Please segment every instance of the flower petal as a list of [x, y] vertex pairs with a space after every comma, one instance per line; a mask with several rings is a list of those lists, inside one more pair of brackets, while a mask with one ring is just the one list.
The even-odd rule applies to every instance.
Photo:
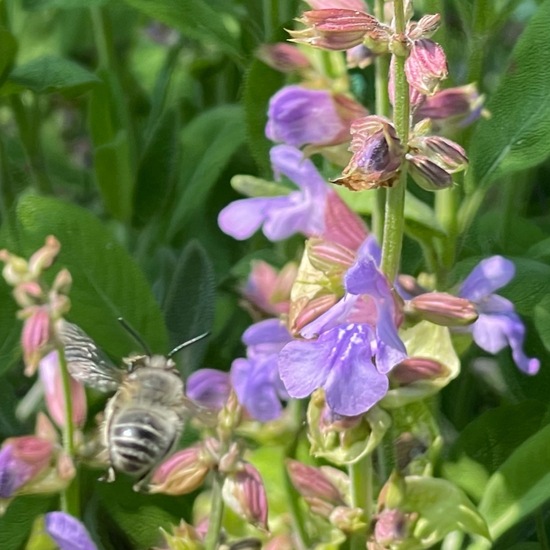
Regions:
[[515, 274], [515, 267], [513, 263], [501, 256], [494, 256], [481, 261], [472, 271], [464, 281], [461, 286], [459, 292], [460, 297], [467, 298], [474, 302], [477, 302], [491, 294], [498, 289], [508, 284]]

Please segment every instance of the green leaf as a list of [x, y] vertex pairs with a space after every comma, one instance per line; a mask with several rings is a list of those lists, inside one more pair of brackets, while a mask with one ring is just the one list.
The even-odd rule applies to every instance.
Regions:
[[546, 424], [545, 417], [547, 407], [542, 403], [535, 401], [527, 401], [519, 404], [502, 406], [484, 413], [469, 424], [463, 431], [450, 449], [448, 459], [442, 466], [443, 475], [467, 492], [474, 500], [478, 501], [482, 499], [489, 478], [508, 458], [515, 449], [522, 443], [538, 431], [540, 427]]
[[144, 150], [138, 165], [136, 185], [134, 192], [134, 223], [139, 226], [145, 225], [166, 203], [175, 184], [176, 175], [179, 168], [178, 160], [179, 146], [179, 116], [176, 109], [168, 109], [158, 121]]
[[182, 157], [184, 161], [179, 184], [179, 195], [170, 223], [169, 233], [172, 237], [197, 211], [201, 211], [210, 191], [214, 185], [228, 162], [240, 146], [244, 143], [245, 137], [242, 119], [243, 115], [241, 108], [234, 105], [224, 105], [202, 113], [187, 125], [182, 134]]
[[470, 181], [472, 186], [481, 189], [488, 187], [494, 180], [500, 176], [529, 168], [542, 162], [550, 153], [550, 80], [541, 68], [550, 65], [550, 44], [546, 36], [546, 31], [550, 25], [550, 0], [546, 0], [539, 8], [522, 35], [514, 49], [509, 67], [493, 97], [488, 101], [487, 108], [491, 113], [491, 117], [479, 122], [474, 133], [470, 149]]
[[56, 496], [41, 497], [33, 496], [21, 496], [14, 499], [9, 505], [5, 514], [0, 517], [0, 538], [3, 550], [20, 550], [20, 549], [30, 534], [34, 521], [36, 517], [49, 511], [54, 505], [58, 497]]
[[97, 6], [108, 2], [108, 0], [23, 0], [22, 3], [23, 9], [30, 11], [34, 11], [59, 8], [60, 9], [89, 8], [93, 6]]
[[64, 58], [49, 56], [43, 56], [16, 67], [10, 74], [10, 82], [39, 94], [59, 92], [72, 96], [80, 94], [88, 90], [100, 82], [96, 75], [74, 62]]
[[211, 43], [215, 44], [228, 54], [237, 59], [241, 57], [239, 43], [236, 36], [230, 29], [235, 26], [228, 13], [224, 13], [219, 10], [214, 10], [209, 3], [199, 0], [125, 0], [128, 4], [150, 17], [158, 20], [178, 30], [184, 35], [206, 44]]
[[[163, 303], [163, 307], [172, 345], [177, 345], [202, 334], [211, 331], [214, 319], [215, 283], [213, 267], [206, 253], [198, 242], [193, 241], [183, 250], [176, 266], [175, 271]], [[196, 343], [176, 355], [178, 365], [182, 365], [182, 374], [187, 376], [199, 367], [209, 342], [205, 340]]]
[[281, 196], [288, 195], [292, 190], [291, 188], [281, 183], [274, 182], [248, 175], [239, 175], [241, 174], [233, 176], [231, 180], [231, 186], [238, 192], [248, 197], [262, 197]]
[[416, 513], [420, 516], [414, 525], [412, 535], [421, 543], [423, 548], [429, 548], [449, 533], [458, 530], [487, 537], [488, 533], [486, 523], [477, 511], [475, 507], [460, 489], [446, 480], [419, 476], [406, 476], [405, 481], [405, 499], [399, 506], [404, 512]]
[[72, 305], [69, 318], [79, 325], [113, 357], [120, 358], [136, 348], [135, 342], [118, 323], [117, 318], [121, 316], [140, 333], [154, 351], [167, 352], [167, 338], [162, 315], [145, 278], [131, 257], [99, 220], [84, 209], [55, 199], [26, 194], [17, 204], [14, 221], [8, 229], [8, 234], [2, 245], [20, 255], [27, 257], [44, 244], [45, 237], [50, 234], [56, 236], [61, 244], [61, 251], [55, 266], [66, 267], [72, 275], [73, 283], [70, 295]]
[[245, 78], [243, 98], [243, 104], [245, 112], [248, 144], [256, 161], [265, 174], [271, 174], [271, 166], [269, 156], [269, 151], [273, 144], [265, 137], [265, 130], [267, 119], [268, 104], [270, 99], [284, 84], [284, 75], [268, 66], [257, 58], [251, 64]]
[[17, 42], [15, 38], [9, 30], [2, 26], [0, 26], [0, 85], [4, 82], [8, 74], [12, 67], [17, 51]]
[[494, 474], [490, 478], [480, 502], [479, 509], [487, 521], [492, 538], [496, 539], [514, 525], [530, 514], [550, 498], [550, 470], [548, 466], [550, 462], [550, 426], [546, 426], [519, 446]]
[[535, 307], [534, 314], [534, 323], [543, 344], [548, 351], [550, 351], [550, 294], [544, 297]]

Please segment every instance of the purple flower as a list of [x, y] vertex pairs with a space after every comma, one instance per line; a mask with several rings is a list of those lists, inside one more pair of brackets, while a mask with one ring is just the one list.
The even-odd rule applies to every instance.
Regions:
[[459, 290], [459, 296], [471, 300], [477, 307], [480, 316], [475, 323], [464, 329], [472, 333], [475, 342], [482, 349], [494, 355], [507, 346], [511, 347], [512, 356], [519, 369], [528, 374], [532, 375], [538, 372], [541, 362], [535, 358], [528, 358], [523, 351], [525, 328], [523, 323], [515, 311], [514, 306], [510, 301], [498, 295], [492, 293], [505, 285], [515, 276], [515, 267], [512, 262], [500, 256], [493, 256], [480, 262], [463, 282]]
[[252, 417], [261, 421], [267, 421], [275, 419], [280, 415], [282, 410], [281, 399], [286, 400], [288, 396], [280, 379], [277, 364], [278, 355], [283, 346], [292, 339], [285, 326], [277, 319], [268, 319], [255, 324], [248, 328], [243, 335], [242, 339], [247, 347], [247, 358], [239, 358], [232, 362], [231, 380], [240, 403], [244, 405]]
[[311, 161], [304, 158], [302, 153], [296, 148], [286, 145], [281, 145], [271, 148], [271, 161], [276, 175], [283, 174], [296, 184], [299, 189], [282, 196], [248, 198], [235, 201], [224, 208], [219, 214], [218, 223], [223, 232], [239, 240], [250, 238], [262, 225], [265, 236], [270, 240], [275, 241], [285, 239], [296, 233], [311, 235], [322, 234], [324, 227], [324, 214], [327, 195], [332, 192]]
[[193, 373], [188, 377], [186, 385], [186, 393], [189, 398], [201, 405], [213, 409], [221, 409], [227, 401], [231, 388], [229, 373], [213, 369], [203, 368]]
[[295, 85], [284, 87], [270, 99], [268, 113], [268, 121], [265, 131], [267, 137], [274, 142], [281, 142], [299, 148], [308, 144], [329, 144], [341, 141], [347, 137], [349, 125], [345, 124], [339, 114], [332, 94], [326, 90], [315, 90]]
[[279, 355], [279, 374], [290, 396], [297, 398], [306, 397], [319, 387], [324, 388], [328, 405], [333, 412], [346, 416], [354, 416], [364, 413], [384, 397], [389, 387], [387, 375], [393, 367], [406, 358], [406, 350], [398, 335], [395, 320], [395, 307], [389, 283], [377, 267], [379, 250], [373, 238], [369, 236], [359, 251], [357, 260], [344, 277], [346, 294], [338, 303], [303, 329], [300, 334], [308, 340], [295, 340], [286, 345]]
[[58, 546], [60, 550], [97, 550], [97, 547], [92, 540], [85, 527], [79, 520], [63, 512], [51, 512], [45, 515], [45, 528], [47, 533], [55, 542]]

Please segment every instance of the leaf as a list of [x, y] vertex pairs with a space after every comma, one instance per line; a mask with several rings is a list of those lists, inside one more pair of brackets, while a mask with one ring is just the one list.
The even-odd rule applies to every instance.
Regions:
[[208, 3], [201, 0], [125, 0], [128, 4], [150, 17], [158, 20], [178, 30], [184, 35], [205, 44], [211, 43], [215, 44], [228, 54], [238, 60], [241, 56], [239, 44], [236, 36], [229, 29], [229, 25], [225, 25], [230, 15], [214, 9]]
[[284, 75], [256, 59], [251, 64], [245, 78], [243, 98], [243, 104], [245, 112], [248, 145], [256, 161], [265, 174], [271, 174], [269, 151], [273, 144], [265, 137], [265, 130], [267, 119], [268, 104], [270, 99], [284, 84]]
[[17, 50], [17, 42], [15, 38], [9, 30], [2, 26], [0, 26], [0, 84], [3, 84], [13, 64]]
[[146, 279], [133, 260], [101, 222], [84, 209], [55, 199], [26, 194], [17, 205], [14, 219], [8, 228], [7, 236], [1, 244], [21, 256], [27, 257], [43, 245], [46, 235], [55, 235], [61, 243], [61, 251], [55, 266], [65, 267], [70, 271], [73, 281], [70, 297], [72, 305], [69, 318], [84, 329], [108, 353], [118, 359], [136, 348], [135, 342], [117, 322], [117, 318], [121, 316], [138, 331], [153, 350], [163, 353], [167, 352], [167, 337], [160, 309], [153, 297]]
[[9, 78], [10, 82], [39, 94], [59, 92], [72, 96], [80, 94], [88, 90], [100, 82], [96, 75], [72, 61], [64, 58], [49, 56], [43, 56], [16, 67], [11, 73]]
[[62, 9], [88, 8], [104, 4], [108, 2], [108, 0], [23, 0], [22, 3], [23, 9], [30, 11], [34, 11], [57, 8]]
[[534, 323], [543, 344], [548, 351], [550, 351], [550, 294], [548, 294], [535, 306], [534, 315]]
[[510, 528], [535, 510], [550, 498], [550, 471], [548, 467], [550, 460], [550, 426], [546, 426], [520, 445], [490, 478], [479, 505], [479, 510], [486, 519], [492, 538], [496, 539]]
[[5, 514], [0, 517], [0, 541], [2, 541], [2, 550], [20, 550], [30, 533], [36, 517], [49, 511], [55, 504], [57, 497], [20, 496], [15, 498], [9, 505]]
[[202, 209], [208, 195], [227, 163], [240, 146], [244, 143], [245, 135], [242, 120], [243, 114], [240, 107], [233, 105], [224, 105], [205, 112], [196, 117], [184, 130], [182, 134], [182, 157], [184, 161], [179, 184], [179, 195], [170, 223], [169, 234], [173, 236], [191, 216]]
[[139, 226], [143, 226], [166, 204], [175, 183], [176, 174], [179, 167], [178, 161], [179, 143], [179, 116], [176, 109], [168, 109], [158, 121], [148, 142], [145, 147], [138, 165], [136, 184], [134, 192], [134, 223]]
[[534, 434], [542, 425], [546, 424], [545, 415], [547, 407], [542, 403], [535, 401], [527, 401], [516, 405], [506, 405], [487, 411], [467, 425], [449, 451], [449, 458], [442, 466], [442, 471], [445, 477], [463, 489], [478, 502], [483, 497], [489, 477], [503, 464], [517, 447]]
[[[205, 251], [197, 241], [191, 241], [182, 252], [178, 260], [173, 277], [163, 302], [163, 307], [172, 345], [176, 345], [191, 339], [211, 330], [214, 319], [215, 283], [213, 267]], [[202, 340], [176, 355], [179, 365], [184, 365], [182, 374], [187, 376], [199, 367], [208, 344], [207, 340]]]
[[534, 166], [543, 161], [550, 153], [550, 80], [540, 68], [550, 65], [550, 44], [546, 38], [546, 31], [550, 25], [550, 0], [546, 0], [540, 6], [519, 40], [514, 49], [509, 67], [494, 95], [486, 105], [492, 116], [479, 122], [474, 133], [470, 149], [470, 186], [482, 189], [486, 188], [498, 177]]

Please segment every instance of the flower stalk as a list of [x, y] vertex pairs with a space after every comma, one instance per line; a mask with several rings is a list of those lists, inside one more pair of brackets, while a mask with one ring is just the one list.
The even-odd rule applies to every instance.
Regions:
[[365, 537], [368, 533], [372, 517], [373, 495], [373, 478], [372, 455], [369, 453], [357, 462], [349, 466], [348, 470], [350, 478], [351, 502], [351, 507], [363, 509], [363, 520], [366, 525], [366, 529], [354, 534], [351, 539], [351, 549], [354, 550], [365, 548]]
[[211, 495], [211, 502], [208, 525], [208, 529], [205, 537], [204, 544], [206, 550], [216, 550], [218, 547], [219, 537], [221, 532], [224, 509], [224, 502], [222, 496], [222, 490], [223, 480], [219, 474], [215, 474], [212, 482]]

